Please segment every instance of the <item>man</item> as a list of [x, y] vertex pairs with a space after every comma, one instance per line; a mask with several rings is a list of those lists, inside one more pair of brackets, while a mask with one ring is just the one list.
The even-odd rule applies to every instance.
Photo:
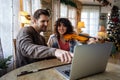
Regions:
[[17, 59], [16, 63], [18, 68], [19, 67], [30, 63], [44, 59], [53, 57], [57, 57], [61, 62], [65, 62], [70, 63], [72, 59], [73, 55], [74, 54], [72, 54], [67, 51], [66, 51], [59, 49], [47, 47], [47, 45], [45, 41], [45, 38], [39, 34], [41, 33], [39, 32], [45, 32], [47, 28], [49, 20], [49, 16], [50, 16], [48, 11], [43, 9], [37, 9], [39, 10], [35, 11], [34, 16], [33, 14], [32, 24], [31, 26], [22, 28], [19, 33], [16, 39], [16, 52], [17, 50], [16, 54]]

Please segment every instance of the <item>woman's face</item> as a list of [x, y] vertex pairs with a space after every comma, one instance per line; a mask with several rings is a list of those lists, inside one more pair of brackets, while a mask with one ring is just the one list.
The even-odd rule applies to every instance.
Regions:
[[59, 27], [58, 25], [58, 31], [60, 35], [64, 35], [66, 32], [67, 30], [67, 26], [66, 28], [61, 22]]

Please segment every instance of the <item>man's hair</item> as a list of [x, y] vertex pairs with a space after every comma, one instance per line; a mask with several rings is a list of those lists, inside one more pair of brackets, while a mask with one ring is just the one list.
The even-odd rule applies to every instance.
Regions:
[[40, 15], [45, 15], [49, 17], [50, 15], [48, 11], [49, 10], [43, 9], [39, 9], [35, 11], [33, 17], [35, 19], [39, 19]]

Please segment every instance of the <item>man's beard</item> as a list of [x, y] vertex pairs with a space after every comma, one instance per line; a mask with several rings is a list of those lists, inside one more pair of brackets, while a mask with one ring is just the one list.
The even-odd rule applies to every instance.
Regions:
[[44, 26], [42, 30], [44, 32], [48, 31], [47, 30], [47, 26]]

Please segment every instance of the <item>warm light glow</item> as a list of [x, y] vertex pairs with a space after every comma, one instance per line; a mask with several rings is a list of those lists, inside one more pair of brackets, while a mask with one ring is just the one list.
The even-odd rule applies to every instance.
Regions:
[[28, 13], [25, 11], [20, 11], [20, 19], [21, 23], [28, 24], [30, 23], [30, 20], [26, 17], [30, 17]]
[[24, 11], [20, 11], [20, 15], [24, 16], [29, 15], [28, 12]]
[[82, 21], [78, 22], [77, 29], [80, 34], [82, 32], [81, 28], [85, 28], [85, 26], [84, 22], [80, 22]]
[[25, 16], [21, 16], [20, 19], [21, 23], [28, 24], [30, 23], [30, 20], [27, 20]]
[[78, 28], [85, 28], [84, 22], [78, 22]]
[[20, 11], [20, 21], [22, 25], [22, 27], [26, 24], [30, 24], [30, 15], [25, 11]]
[[99, 28], [99, 32], [106, 32], [106, 30], [104, 26], [100, 26]]
[[98, 32], [98, 36], [100, 39], [104, 39], [107, 38], [107, 33], [105, 32]]
[[99, 29], [99, 31], [97, 35], [98, 35], [98, 38], [103, 39], [107, 38], [107, 35], [106, 30], [104, 26], [100, 26]]

